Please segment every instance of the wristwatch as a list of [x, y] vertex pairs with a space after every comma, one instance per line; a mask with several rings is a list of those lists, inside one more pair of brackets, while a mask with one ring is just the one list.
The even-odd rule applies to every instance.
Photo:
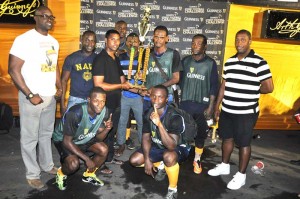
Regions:
[[30, 99], [34, 97], [33, 93], [29, 93], [26, 97], [26, 99], [30, 100]]

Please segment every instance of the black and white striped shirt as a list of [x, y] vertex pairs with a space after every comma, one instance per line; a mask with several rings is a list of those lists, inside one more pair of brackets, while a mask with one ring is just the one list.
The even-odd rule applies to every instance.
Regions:
[[258, 102], [260, 95], [260, 88], [261, 82], [267, 79], [272, 77], [269, 66], [266, 61], [252, 50], [244, 59], [238, 61], [237, 54], [233, 56], [227, 60], [224, 66], [223, 78], [226, 82], [225, 81], [225, 86], [224, 97], [222, 103], [222, 111], [234, 114], [248, 114], [255, 113], [259, 111], [259, 107]]

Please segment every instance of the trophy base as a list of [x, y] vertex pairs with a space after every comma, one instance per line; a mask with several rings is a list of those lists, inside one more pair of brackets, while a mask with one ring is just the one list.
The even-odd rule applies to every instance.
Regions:
[[134, 88], [142, 90], [147, 90], [147, 89], [144, 85], [132, 84], [131, 84], [133, 88]]

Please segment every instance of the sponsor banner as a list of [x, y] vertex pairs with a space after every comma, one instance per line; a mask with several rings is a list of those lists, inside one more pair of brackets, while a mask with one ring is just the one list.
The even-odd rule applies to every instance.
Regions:
[[35, 24], [34, 17], [34, 13], [37, 8], [42, 5], [43, 5], [43, 0], [1, 0], [0, 3], [0, 23], [7, 23], [28, 24]]
[[127, 34], [134, 32], [138, 33], [138, 23], [141, 19], [146, 6], [151, 7], [151, 15], [149, 19], [151, 26], [146, 38], [145, 44], [151, 42], [154, 28], [158, 25], [163, 25], [167, 27], [169, 31], [169, 40], [168, 47], [178, 50], [182, 58], [191, 54], [191, 45], [192, 37], [196, 34], [204, 34], [208, 39], [208, 46], [206, 54], [215, 59], [218, 65], [218, 71], [221, 76], [223, 65], [223, 58], [224, 54], [226, 29], [229, 10], [229, 4], [225, 2], [188, 1], [188, 3], [183, 3], [182, 0], [169, 0], [148, 2], [144, 0], [126, 0], [121, 1], [113, 0], [103, 0], [99, 1], [91, 0], [81, 0], [81, 23], [80, 28], [81, 33], [88, 29], [95, 31], [97, 36], [97, 49], [98, 53], [105, 45], [104, 40], [106, 31], [114, 28], [115, 23], [119, 20], [124, 20], [128, 25]]

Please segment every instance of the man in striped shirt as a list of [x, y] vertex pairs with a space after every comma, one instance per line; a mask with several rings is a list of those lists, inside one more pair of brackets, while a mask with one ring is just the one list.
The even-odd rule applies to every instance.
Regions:
[[[257, 54], [250, 47], [252, 41], [250, 32], [246, 30], [241, 30], [236, 33], [235, 40], [235, 45], [237, 52], [235, 55], [228, 59], [224, 66], [223, 79], [219, 92], [215, 108], [215, 117], [217, 121], [219, 118], [219, 133], [222, 140], [222, 163], [218, 165], [214, 168], [208, 171], [208, 174], [212, 176], [227, 175], [230, 173], [230, 169], [229, 160], [235, 144], [239, 146], [239, 169], [231, 181], [227, 184], [227, 188], [234, 190], [238, 189], [246, 183], [246, 171], [249, 161], [251, 153], [251, 147], [250, 145], [252, 137], [253, 129], [256, 123], [259, 113], [259, 108], [258, 101], [261, 93], [264, 94], [271, 93], [274, 89], [272, 77], [269, 66], [265, 60]], [[219, 108], [222, 101], [221, 114]]]

